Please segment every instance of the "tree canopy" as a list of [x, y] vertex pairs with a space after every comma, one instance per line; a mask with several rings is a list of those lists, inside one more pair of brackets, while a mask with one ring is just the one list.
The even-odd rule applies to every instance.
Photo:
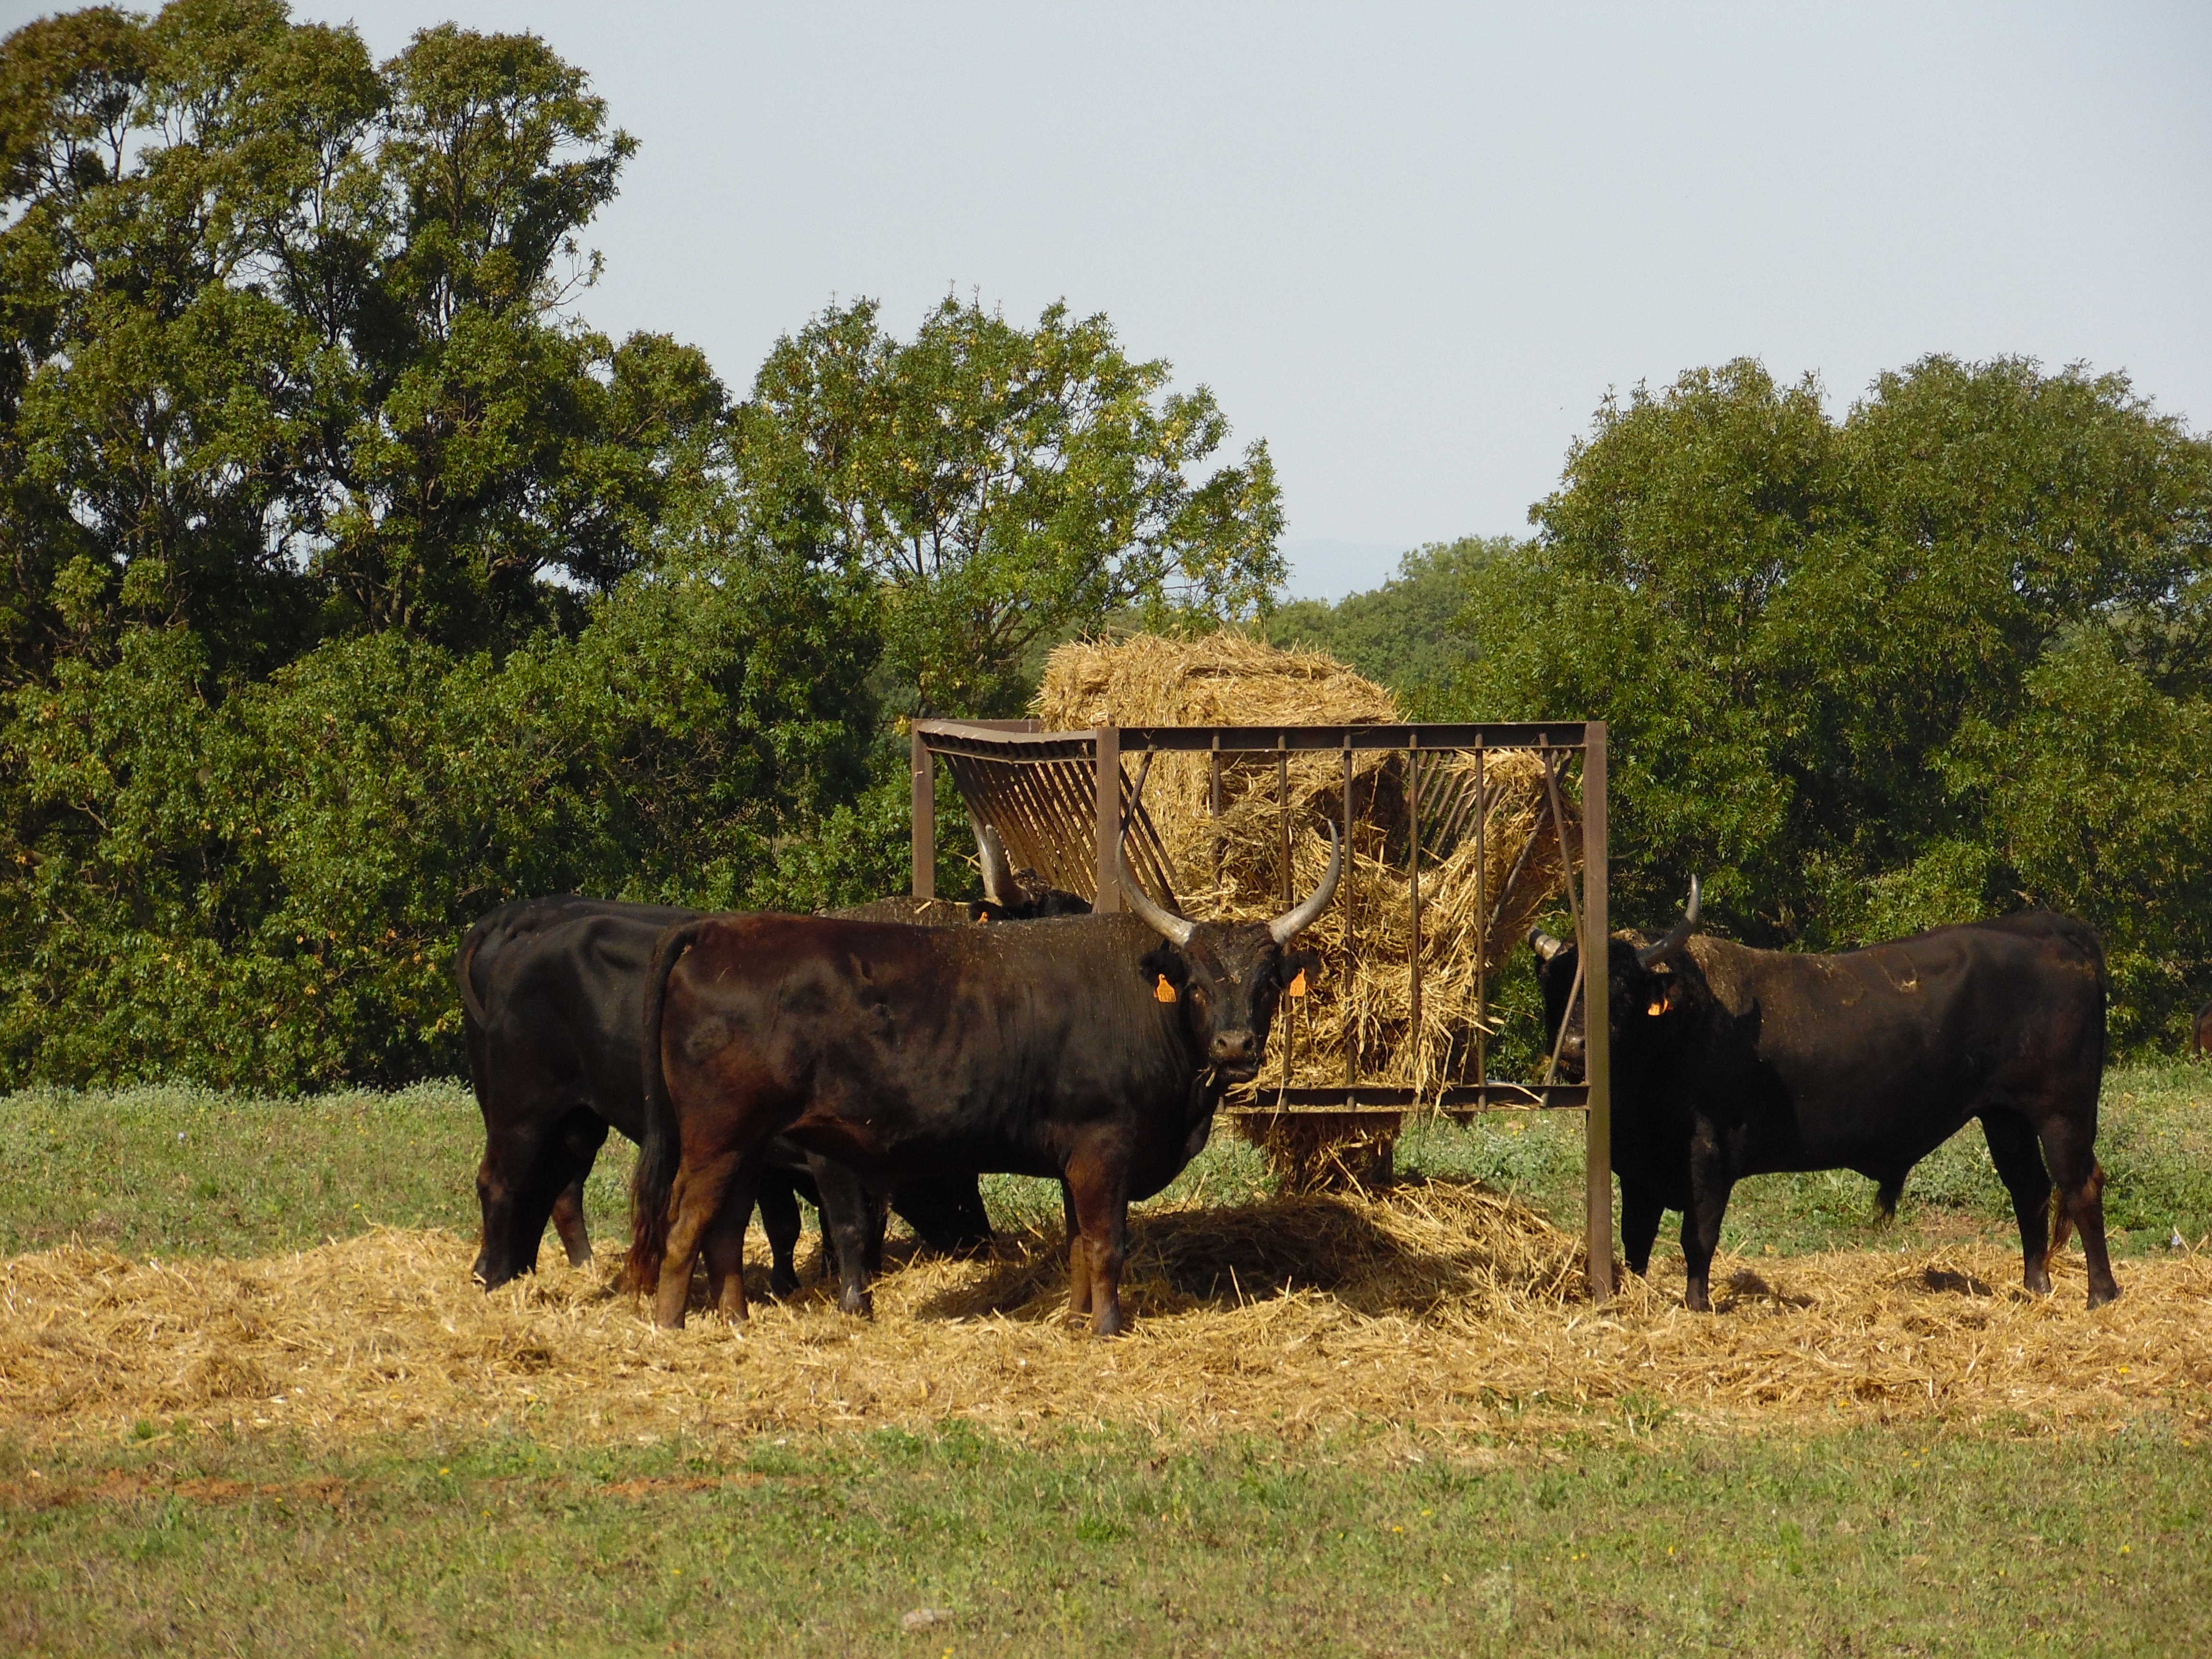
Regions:
[[1880, 380], [1840, 422], [1826, 416], [1816, 384], [1778, 385], [1755, 363], [1740, 361], [1603, 405], [1591, 435], [1571, 450], [1561, 488], [1536, 507], [1537, 541], [1477, 572], [1462, 625], [1475, 658], [1465, 688], [1471, 704], [1498, 718], [1572, 712], [1607, 719], [1614, 733], [1617, 858], [1627, 902], [1656, 918], [1698, 872], [1717, 919], [1756, 943], [1843, 945], [2039, 902], [2081, 914], [2107, 933], [2129, 1040], [2169, 1030], [2212, 968], [2212, 823], [2201, 806], [2212, 747], [2212, 446], [2136, 395], [2125, 377], [1934, 356]]
[[910, 343], [885, 332], [872, 301], [827, 310], [772, 350], [738, 422], [741, 469], [765, 516], [799, 527], [880, 586], [888, 664], [915, 712], [988, 716], [1017, 713], [1029, 691], [1023, 668], [1035, 645], [1122, 615], [1242, 619], [1262, 611], [1282, 580], [1280, 495], [1264, 441], [1202, 477], [1196, 473], [1228, 438], [1229, 425], [1209, 390], [1169, 391], [1169, 364], [1129, 359], [1104, 317], [1075, 318], [1056, 303], [1030, 330], [951, 297], [927, 315]]

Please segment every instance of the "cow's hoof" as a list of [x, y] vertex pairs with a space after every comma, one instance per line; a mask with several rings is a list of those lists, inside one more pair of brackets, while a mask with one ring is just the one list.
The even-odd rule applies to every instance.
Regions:
[[2031, 1294], [2040, 1297], [2051, 1295], [2052, 1285], [2046, 1273], [2027, 1275], [2024, 1279], [2025, 1288]]
[[1700, 1313], [1711, 1313], [1712, 1310], [1709, 1295], [1703, 1286], [1693, 1288], [1686, 1293], [1685, 1304], [1687, 1310]]
[[2087, 1304], [2089, 1309], [2094, 1310], [2119, 1299], [2121, 1293], [2118, 1285], [2115, 1284], [2106, 1287], [2092, 1286], [2088, 1293]]
[[863, 1318], [872, 1318], [873, 1312], [872, 1294], [864, 1291], [858, 1293], [848, 1293], [841, 1297], [840, 1308], [845, 1315]]
[[771, 1273], [770, 1294], [780, 1299], [788, 1298], [799, 1290], [799, 1282], [795, 1273], [777, 1270]]

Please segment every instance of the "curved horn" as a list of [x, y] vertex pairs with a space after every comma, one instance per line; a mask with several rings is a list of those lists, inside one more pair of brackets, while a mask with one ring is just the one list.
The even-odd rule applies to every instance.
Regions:
[[977, 845], [985, 900], [994, 905], [1009, 908], [1019, 902], [1018, 886], [1009, 859], [996, 830], [970, 811], [969, 817]]
[[1132, 872], [1126, 855], [1127, 826], [1116, 843], [1116, 858], [1121, 895], [1132, 910], [1143, 921], [1172, 943], [1179, 946], [1188, 945], [1196, 924], [1160, 907], [1149, 898]]
[[1323, 818], [1333, 844], [1329, 865], [1315, 892], [1297, 906], [1271, 921], [1268, 928], [1277, 945], [1285, 944], [1313, 923], [1331, 902], [1342, 873], [1343, 853], [1341, 841], [1333, 820]]
[[1639, 966], [1649, 968], [1680, 950], [1686, 943], [1696, 927], [1700, 914], [1700, 884], [1694, 873], [1691, 878], [1688, 903], [1683, 916], [1661, 939], [1638, 951], [1637, 958]]

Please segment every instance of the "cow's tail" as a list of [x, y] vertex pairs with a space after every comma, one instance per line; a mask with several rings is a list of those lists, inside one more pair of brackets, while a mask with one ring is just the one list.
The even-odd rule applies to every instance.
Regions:
[[473, 962], [478, 949], [489, 930], [487, 918], [472, 926], [457, 954], [453, 969], [465, 1011], [480, 1028], [489, 1024], [488, 1010], [473, 982]]
[[680, 1158], [680, 1132], [667, 1089], [662, 1055], [662, 1031], [667, 981], [677, 962], [695, 943], [708, 921], [702, 919], [670, 927], [657, 941], [646, 980], [641, 1059], [643, 1089], [643, 1134], [632, 1181], [632, 1238], [628, 1275], [632, 1290], [649, 1296], [657, 1289], [670, 1222], [670, 1205]]
[[[2051, 1212], [2051, 1240], [2045, 1259], [2046, 1273], [2060, 1253], [2071, 1234], [2072, 1218], [2065, 1203], [2063, 1193], [2054, 1184], [2050, 1200]], [[2091, 1196], [2100, 1199], [2107, 1178], [2100, 1164], [2093, 1160], [2092, 1172], [2087, 1184]]]

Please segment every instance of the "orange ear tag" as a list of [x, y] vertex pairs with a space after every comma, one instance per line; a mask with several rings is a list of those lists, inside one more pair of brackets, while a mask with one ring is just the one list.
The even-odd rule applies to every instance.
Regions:
[[1651, 1000], [1647, 1009], [1647, 1015], [1650, 1017], [1659, 1016], [1666, 1011], [1667, 1006], [1664, 997]]
[[1305, 972], [1302, 968], [1286, 989], [1285, 995], [1290, 998], [1303, 998], [1309, 994]]
[[1178, 999], [1176, 988], [1163, 975], [1158, 977], [1155, 996], [1158, 1001], [1165, 1004], [1176, 1002]]

